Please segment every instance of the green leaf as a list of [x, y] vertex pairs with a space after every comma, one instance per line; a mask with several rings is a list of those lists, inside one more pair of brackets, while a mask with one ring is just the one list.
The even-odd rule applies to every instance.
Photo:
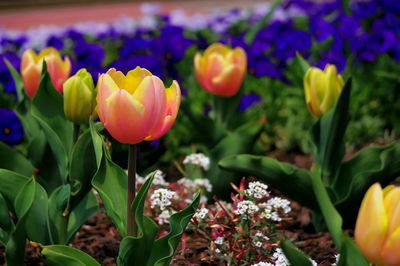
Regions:
[[306, 206], [315, 211], [319, 211], [315, 196], [312, 192], [312, 188], [311, 177], [309, 172], [293, 166], [289, 164], [280, 162], [274, 159], [264, 156], [259, 156], [242, 154], [240, 155], [230, 156], [223, 159], [218, 163], [220, 167], [226, 170], [236, 172], [241, 175], [250, 175], [261, 179], [271, 186], [277, 189], [293, 200], [297, 201], [304, 206]]
[[51, 266], [61, 266], [59, 265], [68, 266], [101, 266], [98, 262], [87, 254], [79, 250], [69, 246], [59, 245], [49, 245], [47, 246], [43, 246], [41, 252], [42, 258], [46, 265]]
[[96, 155], [95, 153], [90, 129], [87, 129], [79, 138], [74, 146], [72, 151], [70, 160], [69, 177], [70, 182], [78, 184], [77, 189], [72, 188], [72, 192], [74, 196], [71, 201], [72, 207], [76, 205], [90, 190], [92, 188], [91, 181], [97, 170]]
[[[0, 192], [0, 229], [1, 229], [8, 233], [12, 231], [14, 229], [14, 225], [12, 220], [9, 214], [9, 209], [6, 201]], [[4, 244], [6, 242], [0, 238]]]
[[321, 172], [319, 168], [315, 168], [311, 173], [311, 177], [313, 189], [316, 198], [328, 229], [332, 236], [333, 241], [338, 249], [342, 248], [341, 247], [341, 238], [343, 233], [342, 228], [343, 223], [342, 218], [337, 211], [334, 206], [329, 196], [327, 191], [324, 186], [321, 177]]
[[[20, 190], [15, 199], [15, 209], [18, 219], [24, 221], [25, 230], [26, 234], [31, 241], [37, 242], [47, 244], [45, 243], [51, 242], [50, 238], [50, 234], [48, 220], [48, 199], [46, 191], [36, 182], [34, 178], [31, 178]], [[18, 224], [21, 222], [19, 220]]]
[[344, 137], [349, 119], [349, 105], [351, 86], [351, 78], [346, 83], [342, 91], [338, 101], [334, 108], [318, 120], [312, 128], [311, 133], [311, 139], [315, 147], [315, 152], [314, 157], [321, 168], [325, 184], [329, 185], [333, 181], [332, 179], [340, 165], [344, 155], [345, 150], [344, 143]]
[[100, 158], [100, 165], [92, 181], [92, 185], [99, 193], [102, 199], [108, 215], [116, 226], [123, 237], [126, 235], [126, 227], [127, 215], [126, 211], [127, 197], [127, 175], [123, 169], [113, 162], [104, 142], [95, 128], [93, 124], [91, 124], [91, 131], [94, 148], [96, 154], [97, 162]]
[[121, 241], [120, 248], [117, 260], [118, 264], [122, 266], [135, 265], [147, 265], [153, 246], [156, 235], [158, 231], [158, 227], [153, 220], [148, 217], [143, 215], [144, 211], [144, 204], [146, 200], [146, 196], [154, 178], [155, 171], [146, 181], [140, 189], [137, 194], [132, 205], [132, 209], [135, 213], [135, 217], [137, 228], [137, 237], [127, 236]]
[[9, 70], [11, 74], [14, 81], [17, 94], [19, 103], [20, 102], [23, 101], [25, 97], [24, 86], [21, 76], [20, 77], [19, 73], [13, 66], [6, 58], [3, 58], [3, 59]]
[[181, 240], [182, 235], [191, 219], [195, 213], [199, 204], [200, 198], [200, 194], [197, 194], [194, 200], [188, 207], [181, 211], [172, 215], [170, 218], [170, 232], [162, 238], [156, 240], [154, 244], [150, 258], [150, 261], [146, 264], [149, 266], [155, 265], [158, 266], [168, 266], [175, 252], [176, 248]]
[[340, 250], [340, 257], [338, 262], [337, 265], [340, 266], [354, 265], [361, 266], [368, 266], [370, 265], [359, 249], [351, 238], [345, 234], [343, 234], [342, 237], [342, 246]]
[[382, 186], [386, 186], [400, 175], [400, 142], [395, 142], [394, 144], [383, 147], [371, 147], [363, 149], [350, 159], [342, 163], [337, 173], [333, 187], [338, 196], [338, 200], [334, 202], [344, 219], [348, 221], [350, 226], [354, 225], [361, 202], [366, 192], [371, 185], [376, 182], [380, 182]]
[[64, 183], [66, 183], [68, 162], [68, 157], [72, 144], [73, 124], [65, 118], [63, 107], [63, 98], [61, 94], [56, 91], [52, 84], [52, 83], [44, 61], [41, 78], [38, 90], [35, 95], [32, 102], [32, 114], [41, 126], [47, 138], [49, 144], [57, 160], [60, 173]]
[[48, 212], [50, 227], [52, 235], [52, 244], [67, 244], [67, 236], [68, 216], [65, 215], [64, 212], [67, 208], [69, 204], [70, 196], [70, 184], [64, 185], [59, 187], [53, 191], [49, 198], [48, 208]]
[[89, 191], [85, 197], [80, 200], [78, 204], [74, 207], [69, 215], [67, 232], [68, 234], [67, 239], [67, 243], [69, 243], [75, 235], [80, 228], [87, 220], [98, 212], [98, 203], [96, 198], [92, 191]]
[[296, 52], [296, 63], [300, 68], [302, 72], [301, 75], [303, 78], [304, 76], [310, 67], [309, 63], [304, 59], [300, 53]]
[[17, 172], [18, 173], [26, 176], [30, 176], [35, 173], [34, 172], [33, 170], [34, 168], [30, 162], [20, 153], [15, 149], [10, 147], [4, 143], [0, 141], [0, 168], [6, 169]]
[[223, 199], [229, 198], [230, 194], [229, 185], [230, 182], [238, 182], [240, 178], [239, 176], [234, 177], [230, 172], [225, 171], [218, 167], [218, 163], [222, 158], [233, 155], [252, 152], [254, 146], [259, 137], [265, 125], [258, 123], [250, 122], [240, 127], [236, 130], [227, 134], [210, 152], [210, 168], [206, 173], [213, 187], [213, 193]]
[[12, 207], [11, 211], [14, 212], [14, 200], [16, 196], [24, 185], [30, 178], [15, 172], [9, 171], [11, 170], [0, 169], [0, 192], [7, 202], [8, 202], [8, 206]]
[[287, 241], [283, 240], [280, 243], [283, 251], [286, 257], [290, 263], [291, 265], [302, 266], [312, 266], [312, 264], [309, 257], [291, 243]]
[[96, 158], [97, 168], [99, 168], [100, 167], [103, 155], [103, 140], [101, 136], [97, 133], [104, 129], [102, 123], [93, 124], [95, 123], [91, 120], [89, 122], [90, 130], [92, 138], [95, 154]]

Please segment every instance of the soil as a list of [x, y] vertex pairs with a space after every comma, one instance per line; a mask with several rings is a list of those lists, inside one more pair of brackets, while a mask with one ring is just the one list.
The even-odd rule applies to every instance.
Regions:
[[[292, 210], [288, 219], [283, 222], [280, 231], [293, 241], [295, 244], [312, 258], [320, 265], [331, 265], [335, 260], [335, 255], [337, 252], [328, 232], [315, 232], [311, 222], [311, 215], [308, 209], [301, 206], [295, 202], [291, 203]], [[104, 212], [99, 212], [85, 223], [70, 245], [85, 252], [93, 257], [103, 265], [116, 265], [116, 258], [118, 254], [118, 249], [121, 237], [115, 227]], [[184, 251], [179, 247], [176, 255], [172, 261], [171, 265], [219, 265], [209, 261], [207, 250], [209, 245], [208, 241], [195, 235], [191, 232], [188, 232], [186, 238], [186, 247]], [[282, 156], [278, 154], [273, 154], [273, 157], [278, 158], [283, 161], [295, 164], [299, 167], [308, 169], [311, 165], [311, 157], [302, 155]], [[25, 257], [25, 265], [44, 265], [40, 260], [35, 248], [31, 243], [27, 243], [27, 247]], [[4, 246], [0, 244], [0, 265], [5, 264], [4, 253]], [[280, 196], [278, 191], [273, 192]]]

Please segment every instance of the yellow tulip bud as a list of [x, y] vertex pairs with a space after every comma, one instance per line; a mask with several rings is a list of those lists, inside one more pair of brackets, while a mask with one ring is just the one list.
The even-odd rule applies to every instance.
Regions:
[[68, 119], [76, 124], [87, 123], [89, 118], [94, 112], [96, 105], [96, 92], [93, 80], [91, 74], [85, 69], [80, 69], [75, 75], [71, 77], [63, 84], [64, 98], [64, 112], [67, 118]]
[[380, 184], [376, 183], [369, 188], [362, 202], [357, 219], [355, 231], [355, 241], [363, 253], [369, 261], [379, 266], [391, 266], [400, 265], [400, 187], [395, 187], [391, 186], [387, 189], [382, 190]]
[[312, 67], [306, 72], [304, 79], [304, 86], [307, 106], [311, 114], [316, 117], [319, 117], [328, 112], [336, 103], [343, 87], [343, 81], [341, 76], [337, 74], [337, 68], [333, 65], [327, 64], [323, 72], [320, 68]]

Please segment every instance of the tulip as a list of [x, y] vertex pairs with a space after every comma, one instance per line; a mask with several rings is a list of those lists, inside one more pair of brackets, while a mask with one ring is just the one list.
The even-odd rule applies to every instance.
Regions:
[[304, 80], [304, 86], [307, 106], [311, 114], [316, 117], [319, 117], [328, 112], [336, 103], [343, 87], [343, 81], [341, 76], [337, 74], [337, 68], [333, 65], [327, 64], [324, 70], [314, 67], [309, 68], [305, 75]]
[[45, 60], [47, 65], [47, 69], [54, 87], [61, 93], [63, 92], [63, 84], [66, 79], [70, 76], [71, 68], [71, 63], [68, 57], [65, 57], [63, 61], [61, 57], [57, 50], [51, 47], [48, 47], [38, 54], [37, 54], [32, 50], [30, 49], [24, 52], [21, 63], [21, 72], [22, 78], [25, 88], [26, 93], [31, 99], [35, 95], [37, 90], [38, 90], [40, 78], [42, 70], [43, 60]]
[[206, 49], [203, 55], [199, 53], [196, 54], [194, 59], [195, 73], [197, 79], [202, 87], [209, 92], [220, 96], [229, 97], [235, 95], [239, 90], [245, 76], [247, 65], [247, 59], [245, 51], [239, 47], [232, 49], [224, 45], [217, 43], [218, 44], [213, 44]]
[[376, 183], [369, 188], [362, 202], [357, 219], [355, 231], [355, 241], [363, 253], [370, 262], [379, 266], [391, 266], [400, 265], [400, 187], [389, 186], [382, 191], [380, 184]]
[[122, 143], [135, 144], [145, 140], [149, 141], [157, 139], [164, 135], [172, 126], [176, 118], [180, 104], [181, 96], [180, 86], [174, 80], [169, 88], [165, 88], [163, 83], [157, 76], [153, 76], [149, 71], [143, 68], [137, 67], [135, 69], [128, 72], [126, 76], [123, 73], [112, 68], [105, 73], [99, 76], [97, 101], [99, 117], [110, 134], [117, 140]]
[[64, 100], [64, 112], [67, 118], [68, 119], [76, 124], [87, 123], [89, 118], [93, 113], [95, 109], [96, 105], [96, 93], [94, 83], [91, 74], [85, 69], [80, 69], [75, 75], [71, 77], [63, 84]]

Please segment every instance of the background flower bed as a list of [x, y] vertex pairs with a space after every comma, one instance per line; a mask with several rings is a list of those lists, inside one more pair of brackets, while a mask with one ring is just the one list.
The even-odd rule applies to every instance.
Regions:
[[[157, 6], [148, 5], [143, 8], [144, 17], [138, 21], [128, 18], [122, 18], [112, 23], [81, 23], [68, 28], [43, 27], [23, 32], [0, 32], [0, 57], [8, 59], [15, 67], [19, 68], [21, 53], [28, 48], [40, 50], [46, 46], [53, 46], [72, 58], [74, 72], [84, 66], [94, 77], [112, 67], [126, 71], [135, 65], [141, 65], [166, 80], [177, 79], [183, 86], [186, 101], [200, 110], [209, 110], [206, 93], [200, 89], [194, 77], [192, 65], [194, 53], [217, 41], [244, 48], [248, 54], [249, 74], [245, 81], [245, 91], [239, 111], [244, 112], [250, 117], [257, 113], [265, 113], [268, 123], [259, 143], [260, 150], [273, 150], [277, 148], [289, 151], [309, 151], [309, 145], [304, 135], [313, 121], [307, 114], [302, 87], [302, 77], [296, 74], [295, 56], [297, 52], [315, 65], [322, 67], [327, 63], [335, 63], [344, 76], [351, 72], [355, 85], [352, 93], [358, 97], [350, 106], [354, 117], [348, 132], [349, 143], [357, 145], [379, 138], [389, 141], [397, 136], [399, 126], [398, 117], [399, 80], [396, 74], [399, 70], [400, 50], [399, 40], [400, 28], [400, 8], [395, 0], [375, 1], [355, 1], [350, 4], [351, 10], [344, 10], [341, 1], [318, 3], [300, 0], [285, 1], [275, 9], [268, 5], [258, 5], [253, 10], [237, 9], [221, 14], [187, 16], [182, 10], [176, 10], [168, 15], [159, 15]], [[175, 128], [160, 142], [150, 143], [157, 151], [147, 155], [161, 157], [160, 161], [165, 165], [177, 156], [185, 154], [190, 141], [189, 132], [181, 115]], [[1, 59], [0, 66], [1, 107], [7, 108], [14, 99], [15, 87], [7, 68]], [[17, 140], [21, 140], [21, 129], [16, 128], [15, 132]], [[6, 141], [10, 138], [3, 130], [0, 137]], [[139, 167], [142, 171], [149, 166], [144, 163]], [[3, 124], [18, 122], [2, 119]], [[264, 15], [273, 10], [269, 19]]]

